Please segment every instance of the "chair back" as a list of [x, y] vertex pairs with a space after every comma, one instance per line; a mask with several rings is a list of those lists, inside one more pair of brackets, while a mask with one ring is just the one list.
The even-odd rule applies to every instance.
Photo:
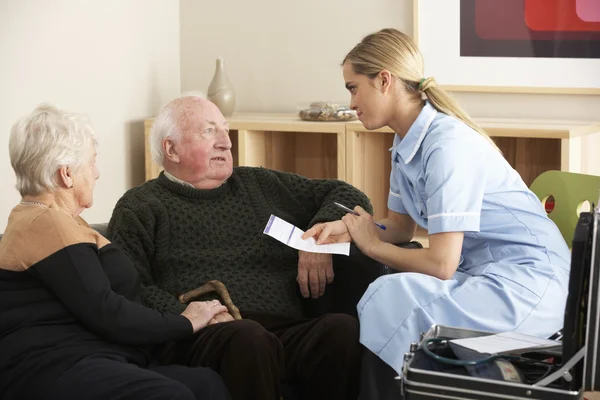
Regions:
[[552, 170], [554, 171], [547, 171], [539, 175], [530, 186], [533, 193], [539, 198], [547, 212], [550, 219], [555, 222], [567, 244], [571, 249], [575, 228], [579, 218], [579, 214], [583, 211], [590, 211], [592, 206], [597, 204], [600, 194], [600, 176], [572, 173]]

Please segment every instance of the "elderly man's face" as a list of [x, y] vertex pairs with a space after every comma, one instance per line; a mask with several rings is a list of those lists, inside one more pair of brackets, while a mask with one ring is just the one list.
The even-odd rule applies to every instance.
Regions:
[[198, 188], [209, 189], [217, 187], [230, 177], [232, 173], [233, 164], [228, 124], [219, 109], [211, 101], [194, 98], [186, 98], [178, 108], [176, 118], [180, 130], [181, 136], [175, 147], [179, 158], [179, 165], [183, 174], [181, 178]]

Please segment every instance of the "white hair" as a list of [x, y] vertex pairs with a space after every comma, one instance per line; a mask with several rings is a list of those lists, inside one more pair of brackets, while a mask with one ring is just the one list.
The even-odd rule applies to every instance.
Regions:
[[149, 142], [152, 158], [156, 165], [163, 166], [164, 156], [163, 142], [167, 137], [176, 142], [180, 139], [180, 134], [177, 123], [173, 117], [174, 102], [178, 99], [189, 97], [193, 97], [202, 99], [206, 99], [206, 97], [202, 92], [196, 91], [189, 92], [186, 92], [175, 99], [172, 100], [162, 108], [156, 117], [151, 129], [149, 136]]
[[89, 161], [89, 146], [91, 142], [97, 147], [97, 139], [87, 117], [80, 114], [68, 113], [50, 104], [42, 104], [34, 109], [32, 113], [24, 117], [14, 124], [11, 130], [9, 142], [9, 152], [11, 163], [16, 175], [17, 181], [16, 187], [22, 196], [29, 195], [38, 195], [49, 190], [53, 191], [58, 188], [57, 171], [63, 166], [68, 166], [76, 172], [83, 164]]

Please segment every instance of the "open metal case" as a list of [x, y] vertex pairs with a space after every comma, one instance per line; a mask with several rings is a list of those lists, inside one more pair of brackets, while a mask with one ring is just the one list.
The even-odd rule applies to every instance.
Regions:
[[595, 207], [592, 212], [581, 213], [576, 229], [573, 242], [569, 292], [565, 312], [565, 319], [561, 349], [530, 355], [541, 360], [553, 357], [559, 361], [555, 369], [534, 382], [517, 382], [508, 380], [483, 378], [465, 372], [463, 367], [436, 367], [420, 348], [426, 340], [432, 338], [454, 339], [483, 336], [492, 333], [434, 325], [428, 332], [422, 335], [420, 343], [413, 343], [409, 353], [405, 354], [405, 359], [401, 381], [404, 400], [434, 399], [532, 399], [555, 400], [582, 399], [584, 391], [600, 391], [600, 298], [599, 294], [600, 278], [600, 242], [597, 238], [600, 209]]
[[[587, 391], [600, 391], [600, 368], [599, 361], [600, 349], [599, 345], [600, 327], [600, 298], [599, 293], [600, 271], [600, 242], [597, 237], [600, 218], [600, 208], [596, 206], [590, 219], [591, 238], [584, 243], [582, 251], [577, 254], [581, 256], [581, 267], [589, 267], [589, 278], [588, 282], [583, 281], [583, 291], [587, 296], [587, 304], [583, 302], [578, 302], [580, 315], [573, 315], [571, 319], [576, 322], [573, 326], [573, 339], [569, 342], [574, 345], [570, 351], [574, 357], [583, 350], [585, 354], [583, 362], [582, 374], [583, 388]], [[577, 228], [582, 224], [583, 215], [588, 213], [582, 213]], [[586, 333], [582, 339], [581, 332]], [[570, 284], [570, 290], [574, 286]], [[582, 234], [584, 230], [581, 225]]]

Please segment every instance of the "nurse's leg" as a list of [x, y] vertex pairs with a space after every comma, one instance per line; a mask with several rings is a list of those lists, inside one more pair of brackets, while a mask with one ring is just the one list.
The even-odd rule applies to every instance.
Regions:
[[[360, 319], [361, 335], [361, 342], [377, 355], [386, 346], [390, 339], [404, 323], [412, 318], [411, 316], [416, 310], [441, 298], [448, 296], [453, 289], [460, 286], [466, 279], [459, 278], [445, 281], [426, 275], [415, 273], [399, 273], [380, 277], [371, 284], [361, 299], [357, 307]], [[406, 339], [406, 349], [412, 341], [417, 340], [420, 330]], [[427, 330], [431, 324], [431, 319], [426, 319], [419, 328]]]
[[529, 315], [539, 302], [540, 298], [520, 285], [494, 277], [472, 276], [457, 272], [454, 278], [446, 281], [420, 274], [396, 274], [369, 288], [359, 305], [359, 313], [361, 321], [361, 342], [399, 372], [403, 361], [403, 354], [408, 351], [411, 342], [417, 341], [420, 333], [427, 331], [433, 324], [473, 329], [495, 331], [512, 331]]

